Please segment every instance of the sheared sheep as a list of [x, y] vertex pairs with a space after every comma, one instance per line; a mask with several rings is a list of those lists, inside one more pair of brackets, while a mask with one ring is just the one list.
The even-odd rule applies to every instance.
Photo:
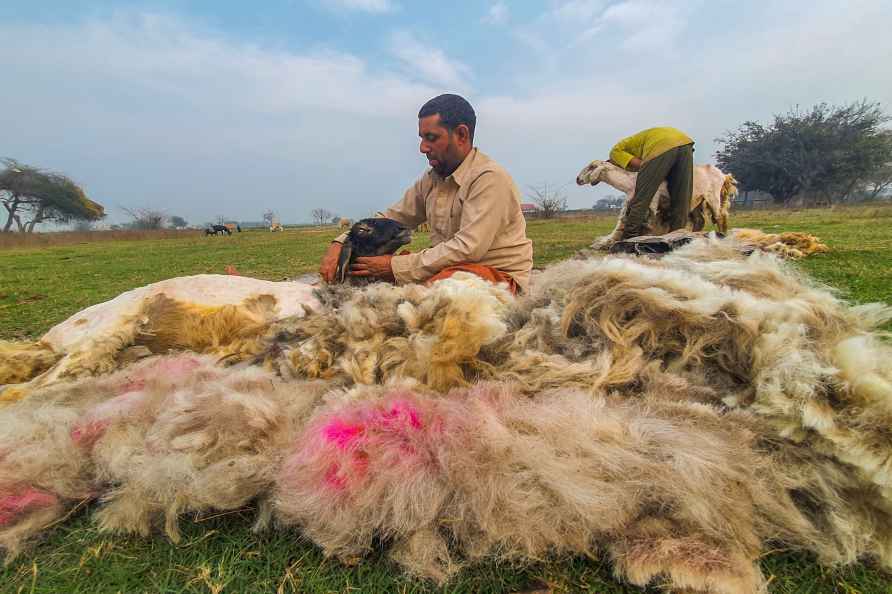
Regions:
[[[694, 167], [692, 197], [690, 205], [690, 222], [694, 231], [702, 231], [707, 213], [719, 232], [725, 234], [728, 229], [728, 221], [731, 201], [736, 193], [736, 180], [712, 165], [698, 165]], [[595, 185], [602, 181], [626, 194], [627, 198], [619, 214], [617, 224], [612, 232], [596, 241], [591, 247], [605, 250], [621, 238], [627, 206], [634, 193], [637, 173], [627, 171], [608, 161], [595, 160], [581, 170], [576, 180], [578, 185]], [[642, 235], [660, 235], [669, 230], [663, 222], [661, 213], [667, 212], [670, 198], [665, 180], [660, 186], [652, 200], [645, 231]]]
[[[60, 378], [107, 373], [119, 367], [119, 359], [127, 348], [134, 345], [145, 345], [158, 354], [173, 349], [186, 349], [201, 352], [213, 352], [222, 356], [242, 350], [244, 341], [262, 335], [267, 325], [279, 319], [302, 316], [319, 305], [310, 285], [292, 282], [274, 282], [232, 275], [198, 275], [170, 279], [126, 292], [109, 301], [88, 307], [49, 330], [38, 343], [0, 343], [0, 377], [11, 383], [36, 379], [36, 385], [49, 383]], [[55, 357], [60, 360], [48, 366]]]
[[402, 246], [411, 242], [411, 231], [401, 224], [391, 219], [383, 218], [367, 218], [362, 219], [352, 226], [342, 247], [336, 270], [336, 280], [341, 283], [346, 282], [350, 266], [357, 257], [374, 256], [393, 254]]

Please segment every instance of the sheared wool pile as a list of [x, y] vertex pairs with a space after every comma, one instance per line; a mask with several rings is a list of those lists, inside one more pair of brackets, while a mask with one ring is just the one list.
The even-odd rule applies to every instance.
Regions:
[[[145, 534], [157, 525], [176, 541], [179, 515], [258, 503], [258, 525], [295, 524], [329, 553], [350, 559], [383, 542], [410, 572], [442, 580], [482, 556], [537, 560], [550, 554], [610, 554], [619, 578], [641, 585], [664, 580], [671, 588], [710, 592], [758, 592], [764, 585], [756, 560], [770, 546], [812, 551], [823, 564], [848, 563], [867, 556], [892, 569], [892, 347], [878, 327], [892, 318], [892, 308], [878, 304], [853, 307], [770, 253], [745, 254], [734, 240], [700, 240], [657, 260], [622, 255], [556, 264], [537, 277], [529, 295], [516, 299], [503, 289], [462, 273], [430, 287], [373, 285], [357, 291], [338, 287], [314, 296], [314, 311], [285, 318], [236, 302], [225, 333], [214, 331], [222, 310], [189, 312], [163, 295], [144, 301], [140, 311], [162, 308], [140, 322], [130, 346], [96, 350], [110, 367], [79, 367], [96, 377], [74, 380], [62, 373], [47, 383], [29, 384], [23, 398], [0, 409], [0, 545], [14, 555], [28, 537], [42, 532], [79, 501], [97, 498], [99, 528]], [[185, 354], [126, 363], [134, 344], [153, 352], [181, 349], [213, 353], [214, 357]], [[53, 366], [53, 355], [34, 347], [26, 357]], [[177, 328], [193, 328], [188, 341]]]
[[[481, 384], [440, 397], [404, 387], [361, 387], [318, 412], [297, 441], [278, 478], [275, 512], [283, 522], [296, 524], [328, 553], [349, 559], [370, 551], [376, 538], [391, 542], [391, 555], [413, 573], [444, 580], [465, 562], [485, 556], [538, 559], [555, 552], [594, 555], [601, 549], [609, 551], [618, 577], [643, 586], [655, 578], [666, 578], [673, 587], [720, 592], [756, 592], [764, 583], [756, 561], [766, 540], [816, 552], [826, 560], [835, 562], [850, 553], [835, 540], [841, 536], [830, 525], [838, 512], [859, 515], [844, 502], [848, 494], [840, 483], [824, 489], [835, 507], [811, 509], [793, 500], [798, 489], [814, 489], [808, 470], [793, 476], [780, 472], [771, 456], [792, 455], [759, 440], [757, 419], [744, 412], [721, 412], [707, 405], [661, 401], [660, 395], [640, 394], [634, 400], [620, 400], [571, 391], [550, 392], [530, 400], [502, 384]], [[876, 548], [886, 525], [875, 525], [868, 513], [859, 514], [862, 541], [851, 553], [860, 554]], [[830, 472], [844, 473], [839, 464], [823, 460]]]
[[284, 382], [256, 367], [226, 369], [215, 365], [213, 358], [184, 354], [176, 356], [147, 359], [113, 375], [57, 384], [0, 411], [0, 544], [13, 555], [20, 549], [22, 541], [59, 518], [78, 501], [97, 498], [102, 502], [96, 514], [100, 530], [149, 534], [152, 526], [160, 523], [174, 542], [179, 540], [177, 518], [181, 513], [238, 508], [270, 491], [280, 456], [320, 397], [334, 386], [317, 382]]
[[828, 245], [823, 244], [816, 236], [802, 232], [785, 232], [777, 234], [767, 233], [757, 229], [738, 228], [731, 231], [732, 238], [744, 244], [755, 246], [762, 250], [775, 253], [780, 256], [791, 259], [800, 259], [818, 253], [825, 253], [829, 251]]

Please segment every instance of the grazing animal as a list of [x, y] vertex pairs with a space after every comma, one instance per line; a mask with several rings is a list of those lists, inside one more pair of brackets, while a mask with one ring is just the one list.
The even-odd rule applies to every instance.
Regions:
[[394, 220], [385, 218], [363, 218], [351, 227], [341, 251], [336, 271], [336, 280], [340, 283], [345, 282], [350, 266], [357, 257], [377, 256], [395, 253], [398, 248], [411, 242], [411, 232], [408, 228]]
[[[703, 230], [707, 213], [719, 233], [727, 233], [730, 204], [736, 193], [736, 180], [713, 165], [698, 165], [694, 167], [692, 199], [690, 205], [689, 221], [694, 231]], [[611, 233], [595, 242], [592, 247], [607, 249], [622, 236], [627, 205], [634, 193], [637, 173], [627, 171], [608, 161], [594, 160], [580, 171], [576, 181], [578, 185], [596, 185], [602, 181], [626, 194], [628, 199], [621, 210], [616, 227]], [[647, 224], [648, 230], [643, 235], [659, 235], [668, 231], [661, 215], [668, 210], [670, 198], [666, 183], [662, 182], [651, 204], [651, 209]]]
[[347, 230], [351, 228], [352, 222], [350, 219], [346, 218], [341, 218], [339, 221], [339, 228], [342, 230]]
[[284, 231], [284, 230], [283, 226], [279, 223], [276, 222], [272, 223], [269, 229], [272, 232]]
[[223, 225], [228, 230], [230, 234], [233, 232], [241, 232], [241, 229], [239, 224], [227, 223]]
[[212, 225], [205, 230], [205, 235], [231, 235], [231, 230], [227, 226], [223, 225]]

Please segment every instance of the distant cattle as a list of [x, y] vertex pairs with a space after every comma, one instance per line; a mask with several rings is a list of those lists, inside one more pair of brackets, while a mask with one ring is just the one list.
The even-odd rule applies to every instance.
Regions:
[[270, 228], [269, 228], [271, 232], [284, 231], [283, 225], [277, 222], [275, 222], [271, 224]]
[[225, 223], [224, 226], [230, 231], [230, 235], [233, 232], [241, 232], [241, 229], [239, 224], [235, 223], [236, 224], [230, 223]]
[[225, 225], [212, 225], [205, 230], [205, 235], [231, 235], [232, 231]]

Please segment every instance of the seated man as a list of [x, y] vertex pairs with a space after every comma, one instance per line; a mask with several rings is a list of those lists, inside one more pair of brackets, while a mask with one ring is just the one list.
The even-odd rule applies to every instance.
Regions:
[[[525, 220], [520, 207], [520, 195], [509, 173], [473, 145], [476, 117], [472, 106], [459, 95], [445, 94], [429, 100], [419, 111], [420, 151], [426, 156], [431, 167], [405, 193], [402, 199], [380, 214], [413, 229], [426, 221], [430, 226], [432, 246], [417, 253], [357, 258], [350, 271], [350, 275], [400, 283], [428, 283], [447, 277], [460, 270], [471, 272], [494, 283], [507, 283], [512, 292], [527, 290], [532, 266], [532, 242], [526, 236]], [[322, 259], [320, 273], [327, 282], [333, 281], [344, 234], [335, 240]]]
[[670, 232], [685, 227], [688, 219], [693, 183], [693, 140], [681, 131], [670, 127], [659, 127], [645, 130], [618, 142], [610, 152], [610, 161], [623, 168], [638, 173], [634, 195], [627, 206], [622, 240], [642, 235], [651, 202], [661, 183], [666, 179], [671, 202], [668, 224]]

